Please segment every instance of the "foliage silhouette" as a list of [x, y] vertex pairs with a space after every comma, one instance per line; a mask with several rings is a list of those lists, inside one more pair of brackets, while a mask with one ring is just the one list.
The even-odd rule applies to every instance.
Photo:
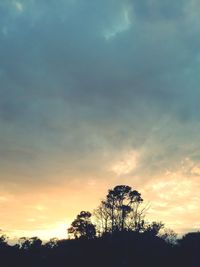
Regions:
[[80, 214], [78, 214], [76, 218], [72, 223], [70, 228], [68, 228], [68, 234], [73, 236], [75, 238], [83, 238], [90, 239], [94, 238], [96, 234], [96, 230], [90, 219], [92, 215], [90, 212], [86, 211], [81, 211]]
[[100, 236], [95, 237], [95, 226], [91, 221], [92, 213], [84, 211], [79, 213], [68, 231], [75, 238], [59, 240], [57, 239], [52, 239], [43, 244], [41, 240], [37, 237], [28, 238], [24, 237], [20, 238], [19, 243], [15, 245], [8, 244], [8, 238], [3, 233], [0, 239], [0, 254], [1, 266], [6, 267], [64, 267], [68, 266], [79, 267], [131, 267], [135, 266], [146, 267], [200, 267], [200, 257], [199, 253], [200, 245], [200, 232], [189, 233], [177, 240], [176, 235], [172, 230], [164, 229], [162, 223], [158, 222], [148, 223], [143, 219], [138, 219], [141, 225], [139, 231], [135, 224], [134, 217], [131, 228], [128, 223], [132, 220], [131, 213], [137, 213], [136, 206], [139, 208], [142, 201], [141, 195], [130, 187], [120, 185], [109, 191], [108, 195], [95, 212], [95, 217], [98, 215], [103, 222], [103, 231]]
[[98, 231], [99, 235], [102, 235], [109, 232], [114, 233], [112, 232], [118, 231], [131, 230], [138, 231], [142, 230], [144, 223], [144, 209], [139, 209], [139, 208], [143, 201], [139, 192], [126, 185], [119, 185], [109, 190], [105, 200], [103, 200], [99, 206], [95, 211], [94, 214], [96, 218]]

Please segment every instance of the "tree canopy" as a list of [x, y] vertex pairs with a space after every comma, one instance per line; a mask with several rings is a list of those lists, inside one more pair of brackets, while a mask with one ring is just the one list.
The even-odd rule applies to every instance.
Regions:
[[143, 225], [144, 213], [144, 209], [139, 209], [143, 201], [141, 195], [138, 191], [133, 189], [129, 186], [125, 185], [118, 185], [109, 190], [105, 200], [101, 201], [101, 203], [94, 213], [96, 217], [98, 226], [98, 232], [102, 234], [104, 233], [117, 231], [132, 230], [139, 231]]
[[93, 224], [90, 219], [92, 214], [90, 212], [86, 211], [81, 211], [80, 214], [78, 214], [76, 218], [72, 223], [70, 228], [68, 228], [68, 234], [71, 235], [76, 238], [85, 238], [90, 239], [94, 238], [96, 234], [96, 230], [94, 225]]

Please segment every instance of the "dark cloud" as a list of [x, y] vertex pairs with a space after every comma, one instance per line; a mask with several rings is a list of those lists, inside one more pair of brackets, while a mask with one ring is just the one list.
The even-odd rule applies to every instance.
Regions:
[[[157, 0], [153, 1], [83, 1], [18, 1], [0, 3], [0, 22], [1, 27], [0, 42], [0, 76], [1, 80], [0, 99], [0, 138], [2, 161], [1, 168], [5, 174], [14, 168], [9, 177], [17, 183], [31, 180], [36, 183], [48, 180], [49, 174], [56, 174], [58, 170], [70, 170], [66, 179], [72, 178], [84, 169], [85, 177], [96, 170], [105, 175], [107, 165], [115, 156], [127, 150], [138, 150], [143, 154], [139, 171], [152, 173], [161, 172], [177, 163], [185, 156], [192, 156], [192, 150], [199, 145], [198, 129], [199, 111], [198, 101], [200, 94], [198, 89], [199, 79], [199, 33], [198, 19], [195, 12], [200, 6], [197, 2], [193, 1], [193, 6], [186, 1], [169, 1], [165, 3]], [[8, 180], [7, 175], [2, 175], [2, 181]], [[189, 148], [191, 137], [193, 143]]]

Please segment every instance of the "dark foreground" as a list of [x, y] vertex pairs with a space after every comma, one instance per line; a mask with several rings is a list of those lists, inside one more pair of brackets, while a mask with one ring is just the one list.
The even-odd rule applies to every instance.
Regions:
[[170, 244], [158, 237], [135, 233], [116, 233], [116, 234], [90, 240], [81, 239], [73, 240], [62, 240], [58, 241], [54, 240], [42, 246], [40, 239], [34, 238], [31, 241], [23, 242], [23, 246], [18, 245], [12, 246], [2, 243], [0, 250], [0, 266], [5, 267], [12, 267], [16, 266], [23, 267], [62, 267], [66, 266], [73, 267], [84, 266], [91, 267], [132, 267], [137, 266], [144, 267], [148, 266], [157, 267], [171, 267], [175, 266], [196, 267], [200, 267], [200, 233], [192, 233], [187, 235], [175, 244]]

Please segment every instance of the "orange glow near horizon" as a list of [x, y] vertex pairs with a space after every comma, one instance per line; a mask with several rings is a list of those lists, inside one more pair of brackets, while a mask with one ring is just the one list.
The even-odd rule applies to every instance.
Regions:
[[[21, 187], [9, 186], [7, 191], [5, 187], [0, 189], [0, 206], [1, 212], [0, 216], [1, 224], [1, 229], [12, 239], [16, 239], [22, 236], [37, 236], [45, 240], [55, 237], [60, 238], [67, 238], [67, 229], [72, 221], [81, 210], [87, 210], [92, 212], [106, 196], [108, 190], [119, 184], [124, 184], [129, 185], [140, 192], [145, 202], [144, 205], [148, 204], [150, 207], [147, 212], [146, 220], [151, 221], [162, 221], [166, 227], [174, 230], [178, 233], [183, 233], [187, 231], [199, 229], [200, 213], [200, 201], [199, 192], [200, 188], [199, 181], [199, 166], [188, 158], [184, 159], [180, 164], [179, 168], [172, 171], [168, 170], [161, 174], [151, 177], [144, 173], [143, 176], [133, 174], [137, 169], [140, 164], [141, 153], [134, 151], [128, 151], [113, 159], [112, 163], [107, 164], [103, 173], [98, 173], [91, 175], [87, 173], [83, 173], [69, 179], [64, 179], [64, 174], [57, 177], [58, 183], [35, 185], [32, 186], [32, 191], [30, 191], [30, 185], [22, 185]], [[51, 176], [48, 180], [55, 180]]]
[[107, 190], [118, 184], [128, 184], [140, 192], [145, 200], [145, 204], [149, 203], [150, 207], [145, 218], [150, 221], [160, 221], [164, 222], [166, 227], [174, 230], [180, 234], [190, 230], [196, 230], [200, 226], [197, 224], [193, 224], [194, 221], [199, 222], [199, 209], [200, 199], [198, 195], [199, 190], [198, 181], [198, 177], [193, 176], [192, 180], [182, 177], [183, 174], [181, 170], [175, 173], [171, 173], [167, 172], [162, 178], [157, 177], [143, 184], [139, 179], [134, 178], [132, 179], [119, 176], [117, 178], [101, 180], [89, 179], [86, 185], [82, 185], [75, 183], [68, 183], [55, 186], [51, 186], [34, 190], [32, 194], [24, 192], [23, 194], [19, 193], [5, 195], [1, 194], [0, 200], [1, 210], [1, 226], [3, 231], [9, 235], [13, 240], [23, 236], [37, 236], [45, 240], [55, 237], [62, 239], [67, 237], [67, 229], [74, 218], [82, 210], [86, 210], [93, 211], [107, 194]]

